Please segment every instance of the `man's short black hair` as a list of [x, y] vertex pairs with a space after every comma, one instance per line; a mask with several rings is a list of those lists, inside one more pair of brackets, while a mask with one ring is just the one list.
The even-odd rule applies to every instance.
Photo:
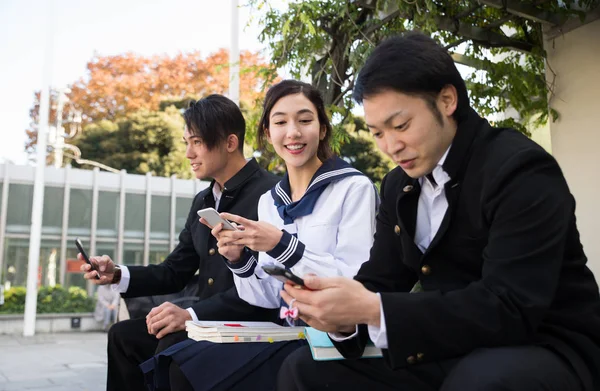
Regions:
[[359, 103], [370, 96], [387, 90], [391, 90], [409, 95], [418, 96], [426, 100], [429, 105], [435, 107], [434, 112], [438, 112], [435, 100], [443, 88], [448, 85], [453, 85], [456, 89], [458, 97], [457, 108], [453, 116], [458, 122], [465, 116], [469, 109], [469, 101], [465, 83], [448, 51], [439, 45], [431, 38], [423, 33], [411, 32], [402, 35], [389, 38], [378, 45], [368, 59], [358, 75], [353, 92], [353, 98]]
[[190, 133], [199, 137], [209, 150], [224, 142], [230, 134], [236, 135], [239, 141], [238, 150], [243, 151], [244, 138], [245, 134], [245, 121], [240, 109], [233, 101], [222, 95], [213, 94], [197, 101], [192, 101], [183, 114], [186, 125]]

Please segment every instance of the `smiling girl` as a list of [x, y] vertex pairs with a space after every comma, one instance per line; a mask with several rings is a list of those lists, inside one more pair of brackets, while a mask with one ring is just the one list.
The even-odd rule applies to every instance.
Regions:
[[[211, 231], [218, 240], [219, 252], [232, 272], [239, 296], [251, 304], [266, 308], [280, 308], [282, 283], [266, 274], [261, 266], [274, 265], [286, 267], [299, 277], [311, 273], [321, 276], [338, 276], [353, 277], [368, 258], [373, 239], [378, 198], [376, 190], [370, 180], [343, 160], [333, 155], [329, 143], [332, 131], [320, 93], [309, 84], [291, 80], [286, 80], [270, 88], [265, 97], [262, 117], [259, 124], [259, 143], [262, 147], [268, 141], [285, 163], [287, 173], [275, 187], [261, 197], [258, 208], [259, 222], [223, 212], [221, 216], [241, 226], [239, 231], [223, 230], [220, 223]], [[170, 384], [172, 390], [214, 390], [219, 389], [267, 390], [274, 389], [278, 369], [284, 357], [306, 343], [302, 341], [263, 343], [218, 344], [188, 340], [174, 346], [144, 365], [149, 383]], [[288, 316], [288, 323], [292, 324], [296, 321]]]

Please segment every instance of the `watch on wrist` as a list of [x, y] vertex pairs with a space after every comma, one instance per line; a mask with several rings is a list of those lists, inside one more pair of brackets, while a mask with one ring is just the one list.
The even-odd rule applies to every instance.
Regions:
[[113, 280], [112, 278], [111, 284], [117, 284], [120, 282], [122, 274], [121, 268], [119, 266], [115, 266], [114, 269]]

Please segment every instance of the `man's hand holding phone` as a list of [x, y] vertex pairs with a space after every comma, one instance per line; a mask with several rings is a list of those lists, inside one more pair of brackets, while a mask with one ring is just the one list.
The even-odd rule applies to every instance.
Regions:
[[[84, 278], [91, 281], [97, 285], [104, 285], [112, 283], [115, 271], [115, 265], [111, 258], [106, 255], [101, 256], [90, 257], [89, 260], [92, 265], [85, 263], [81, 266], [80, 270], [84, 272]], [[79, 253], [76, 258], [81, 261], [86, 261], [81, 252]], [[97, 279], [98, 274], [101, 278]]]

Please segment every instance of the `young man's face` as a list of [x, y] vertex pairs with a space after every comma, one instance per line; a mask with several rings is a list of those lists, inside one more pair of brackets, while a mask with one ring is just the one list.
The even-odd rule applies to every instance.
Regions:
[[387, 90], [368, 97], [363, 100], [366, 123], [379, 148], [392, 159], [412, 178], [419, 178], [431, 172], [435, 167], [451, 143], [456, 132], [456, 126], [450, 118], [457, 105], [442, 90], [436, 102], [442, 118], [442, 124], [427, 103], [423, 98], [411, 96], [391, 90]]
[[224, 144], [216, 146], [210, 151], [200, 137], [190, 133], [186, 126], [183, 137], [186, 144], [186, 156], [190, 161], [192, 170], [197, 179], [214, 178], [218, 178], [225, 168], [228, 160], [228, 154]]

